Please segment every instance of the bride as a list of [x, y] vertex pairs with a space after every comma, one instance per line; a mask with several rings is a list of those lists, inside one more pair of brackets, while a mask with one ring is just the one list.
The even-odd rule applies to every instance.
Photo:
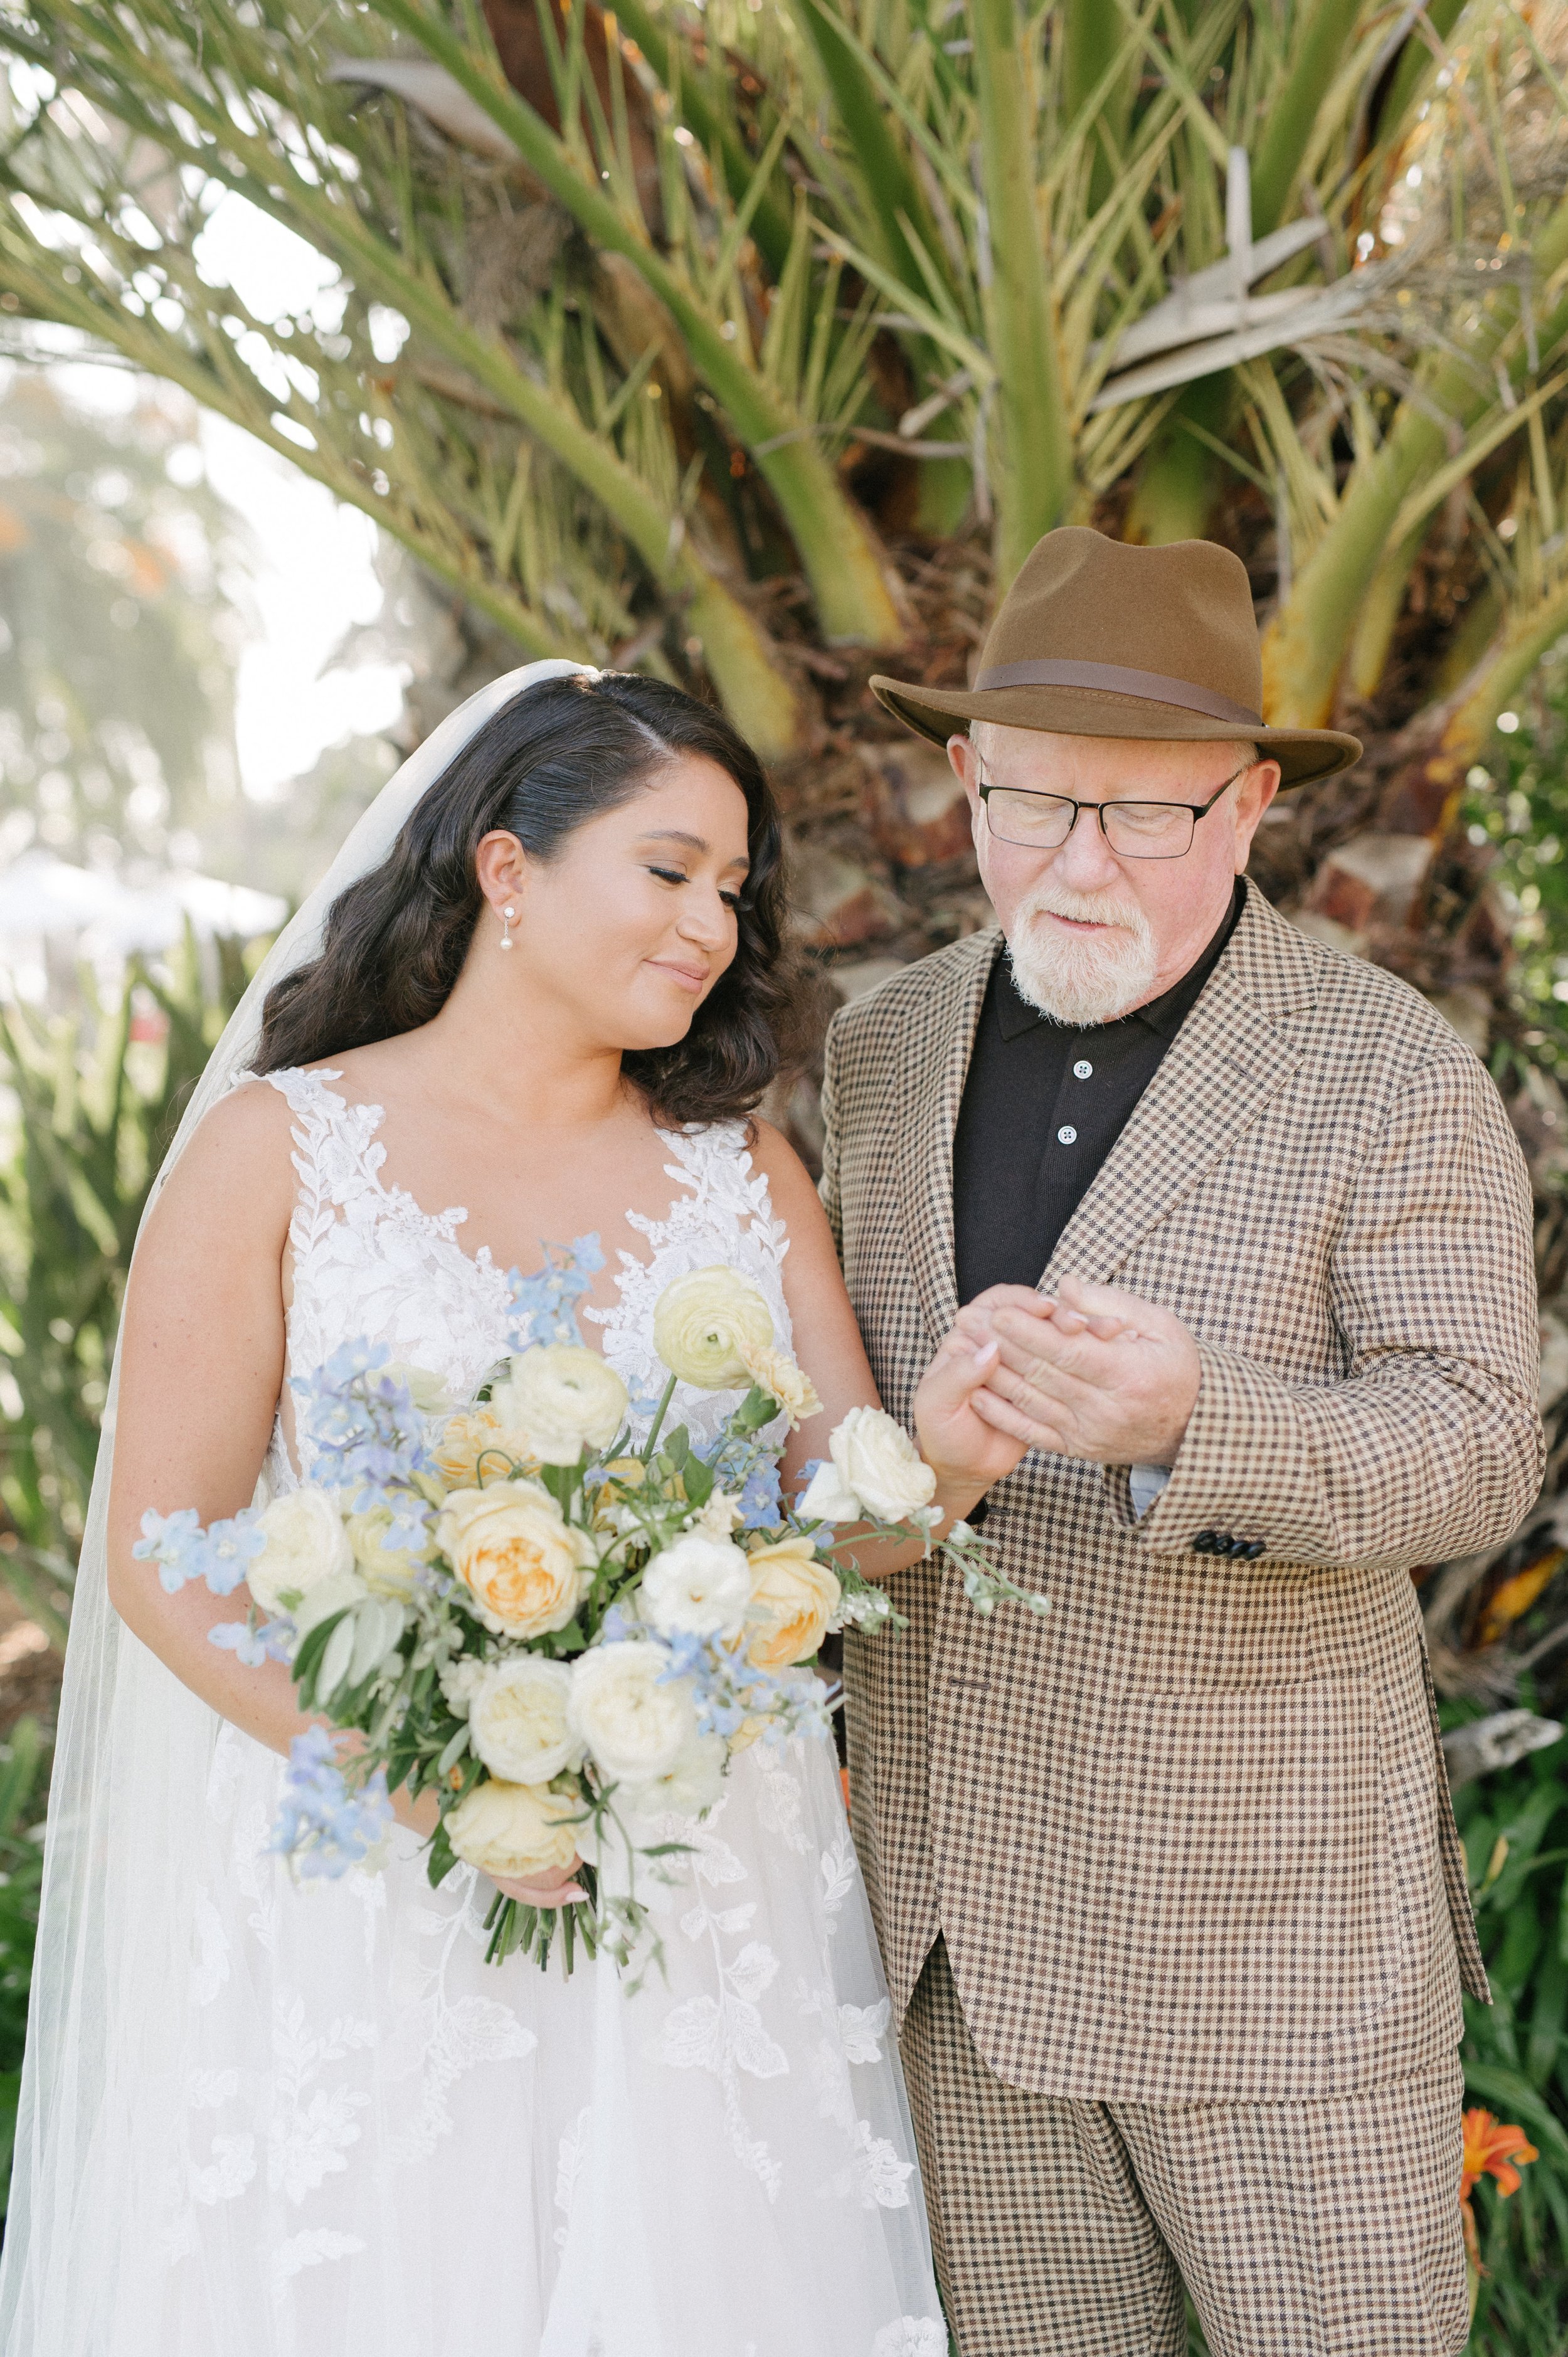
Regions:
[[[300, 1478], [289, 1383], [361, 1335], [468, 1400], [506, 1350], [510, 1270], [538, 1267], [543, 1243], [596, 1231], [607, 1254], [585, 1320], [637, 1401], [659, 1391], [651, 1305], [673, 1275], [725, 1262], [759, 1286], [825, 1405], [791, 1442], [787, 1480], [873, 1384], [814, 1190], [788, 1146], [748, 1114], [774, 1071], [782, 909], [778, 819], [757, 762], [724, 720], [657, 681], [542, 663], [496, 683], [452, 716], [390, 785], [274, 951], [224, 1037], [169, 1158], [138, 1245], [106, 1438], [70, 1648], [0, 2319], [5, 2357], [943, 2357], [946, 2346], [884, 1982], [827, 1744], [742, 1753], [709, 1815], [660, 1827], [680, 1841], [660, 1922], [665, 1966], [632, 1995], [610, 1961], [543, 1975], [521, 1956], [488, 1967], [481, 1923], [494, 1887], [466, 1867], [432, 1891], [421, 1855], [435, 1808], [400, 1793], [389, 1867], [298, 1889], [267, 1845], [298, 1714], [285, 1665], [250, 1669], [208, 1637], [237, 1607], [194, 1584], [172, 1598], [132, 1552], [144, 1510], [196, 1506], [204, 1523]], [[955, 1341], [932, 1363], [916, 1417], [943, 1509], [960, 1515], [994, 1476], [1001, 1437], [966, 1405], [983, 1364]], [[673, 1411], [701, 1441], [736, 1402], [681, 1386]], [[570, 1875], [502, 1887], [539, 1906], [574, 1895]]]

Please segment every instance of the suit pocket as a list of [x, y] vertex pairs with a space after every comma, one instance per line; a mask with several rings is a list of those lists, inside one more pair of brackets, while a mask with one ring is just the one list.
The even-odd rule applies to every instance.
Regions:
[[1404, 1958], [1406, 1929], [1395, 1878], [1375, 1690], [1366, 1679], [1341, 1678], [1247, 1692], [1170, 1692], [1130, 1696], [1124, 1706], [1114, 1814], [1103, 1830], [1110, 1857], [1102, 1925], [1102, 1961], [1107, 1997], [1129, 2019], [1177, 2040], [1283, 2041], [1365, 2029], [1394, 1994]]

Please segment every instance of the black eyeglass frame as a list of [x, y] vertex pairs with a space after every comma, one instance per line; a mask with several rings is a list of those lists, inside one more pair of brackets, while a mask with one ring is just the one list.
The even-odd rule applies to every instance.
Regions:
[[[978, 788], [979, 798], [986, 807], [987, 826], [990, 830], [989, 799], [993, 792], [1018, 793], [1042, 801], [1050, 801], [1070, 808], [1073, 816], [1060, 843], [1044, 847], [1054, 851], [1066, 847], [1083, 811], [1095, 810], [1101, 833], [1115, 857], [1135, 859], [1166, 859], [1185, 856], [1190, 849], [1197, 823], [1250, 769], [1260, 764], [1255, 760], [1243, 765], [1202, 806], [1150, 801], [1140, 796], [1098, 803], [1083, 803], [1068, 797], [1034, 790], [1000, 786], [983, 778]], [[1106, 829], [1104, 813], [1122, 807], [1159, 808], [1188, 813], [1193, 821], [1193, 830], [1181, 851], [1170, 853], [1127, 853], [1117, 851]], [[1015, 839], [998, 834], [993, 839], [1010, 843]], [[1018, 843], [1015, 847], [1037, 848], [1042, 846]]]

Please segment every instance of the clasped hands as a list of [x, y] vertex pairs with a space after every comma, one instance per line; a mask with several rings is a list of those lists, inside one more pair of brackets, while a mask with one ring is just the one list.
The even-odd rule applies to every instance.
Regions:
[[914, 1413], [922, 1452], [943, 1478], [989, 1486], [1012, 1471], [1028, 1448], [1115, 1465], [1172, 1465], [1199, 1391], [1200, 1362], [1196, 1339], [1175, 1315], [1119, 1289], [1066, 1276], [1052, 1296], [1013, 1285], [992, 1287], [964, 1308], [921, 1382]]

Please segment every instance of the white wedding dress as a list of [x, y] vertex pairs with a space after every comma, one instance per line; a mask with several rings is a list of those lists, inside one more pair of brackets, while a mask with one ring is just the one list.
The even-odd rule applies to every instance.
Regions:
[[[205, 1816], [188, 1986], [163, 1993], [184, 2015], [176, 2082], [130, 2090], [141, 2126], [134, 2233], [124, 2238], [103, 2357], [946, 2357], [915, 2156], [879, 1960], [829, 1744], [757, 1745], [736, 1760], [719, 1804], [701, 1822], [660, 1820], [657, 1837], [690, 1842], [659, 1918], [665, 1964], [632, 1996], [612, 1964], [486, 1965], [481, 1919], [493, 1887], [462, 1867], [433, 1892], [414, 1838], [399, 1831], [388, 1869], [299, 1888], [266, 1846], [284, 1773], [280, 1760], [225, 1723], [193, 1807]], [[466, 1400], [505, 1351], [509, 1284], [489, 1256], [458, 1244], [463, 1211], [427, 1211], [381, 1178], [380, 1110], [347, 1103], [321, 1072], [271, 1075], [293, 1110], [298, 1182], [287, 1365], [301, 1374], [360, 1335], [438, 1373]], [[789, 1338], [779, 1267], [788, 1243], [734, 1125], [666, 1135], [675, 1199], [663, 1222], [634, 1218], [646, 1254], [622, 1252], [618, 1305], [597, 1314], [605, 1352], [638, 1398], [660, 1388], [650, 1326], [656, 1293], [681, 1272], [724, 1261], [758, 1285]], [[703, 1439], [735, 1400], [681, 1388], [674, 1411]], [[280, 1434], [267, 1464], [272, 1487], [295, 1480]]]

